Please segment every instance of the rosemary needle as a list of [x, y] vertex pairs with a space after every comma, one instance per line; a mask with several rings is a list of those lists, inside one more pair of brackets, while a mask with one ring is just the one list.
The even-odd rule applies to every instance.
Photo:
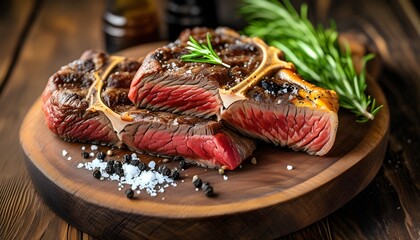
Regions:
[[308, 8], [306, 4], [301, 4], [300, 14], [297, 12], [288, 0], [284, 0], [283, 4], [277, 1], [263, 0], [243, 0], [243, 4], [240, 11], [243, 17], [247, 20], [249, 24], [245, 29], [245, 33], [253, 36], [257, 36], [263, 39], [269, 44], [279, 48], [284, 52], [287, 60], [293, 62], [296, 66], [300, 75], [305, 79], [313, 82], [322, 87], [334, 90], [338, 93], [340, 106], [350, 110], [356, 115], [357, 121], [364, 122], [375, 119], [373, 118], [383, 106], [376, 106], [376, 100], [365, 94], [366, 86], [366, 72], [365, 68], [366, 62], [373, 58], [373, 55], [368, 55], [363, 57], [363, 65], [361, 73], [357, 73], [354, 67], [350, 50], [346, 45], [346, 51], [342, 51], [338, 43], [338, 33], [335, 28], [335, 24], [332, 20], [330, 28], [325, 28], [320, 25], [316, 27], [308, 20], [307, 16]]
[[187, 62], [197, 62], [222, 65], [230, 69], [230, 65], [224, 63], [213, 49], [210, 39], [211, 35], [208, 32], [206, 36], [207, 38], [207, 45], [205, 44], [201, 44], [195, 39], [190, 35], [189, 40], [187, 43], [188, 46], [186, 48], [191, 51], [189, 52], [191, 53], [187, 54], [181, 56], [181, 60]]

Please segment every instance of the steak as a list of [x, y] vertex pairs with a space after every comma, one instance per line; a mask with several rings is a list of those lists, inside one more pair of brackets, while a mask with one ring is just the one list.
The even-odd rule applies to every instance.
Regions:
[[157, 112], [136, 108], [127, 97], [132, 80], [141, 63], [138, 61], [116, 56], [109, 56], [103, 53], [94, 51], [86, 51], [79, 59], [63, 67], [50, 77], [42, 96], [44, 113], [47, 127], [55, 134], [66, 141], [77, 142], [86, 142], [119, 146], [126, 145], [132, 150], [165, 156], [179, 156], [200, 165], [214, 168], [223, 166], [227, 169], [235, 169], [242, 161], [250, 156], [255, 148], [254, 141], [239, 135], [231, 130], [225, 128], [221, 122], [189, 116], [185, 116], [164, 112]]
[[[128, 96], [137, 107], [161, 111], [165, 111], [199, 117], [221, 120], [233, 129], [241, 133], [278, 145], [287, 146], [297, 151], [304, 151], [314, 155], [324, 155], [330, 150], [335, 140], [338, 124], [338, 97], [334, 91], [320, 88], [303, 80], [296, 72], [294, 65], [289, 62], [285, 62], [283, 54], [280, 50], [266, 45], [261, 39], [242, 36], [230, 29], [226, 28], [211, 29], [205, 28], [186, 29], [176, 41], [150, 52], [145, 58], [143, 63], [133, 79]], [[186, 47], [188, 40], [191, 35], [200, 43], [206, 43], [206, 35], [211, 33], [211, 45], [222, 61], [230, 66], [214, 65], [206, 63], [190, 62], [183, 62], [180, 57], [190, 52]]]

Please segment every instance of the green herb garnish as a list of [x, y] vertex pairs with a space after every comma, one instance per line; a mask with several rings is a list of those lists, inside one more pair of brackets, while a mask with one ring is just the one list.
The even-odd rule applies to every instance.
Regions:
[[284, 51], [287, 60], [293, 62], [296, 66], [300, 75], [306, 80], [311, 81], [324, 88], [335, 90], [339, 96], [339, 103], [341, 107], [348, 109], [355, 114], [358, 122], [365, 122], [373, 119], [382, 106], [375, 106], [376, 100], [365, 94], [366, 86], [366, 62], [373, 58], [373, 55], [367, 55], [363, 57], [363, 62], [362, 71], [358, 74], [354, 67], [350, 51], [348, 45], [345, 52], [341, 50], [338, 41], [338, 33], [336, 30], [335, 23], [331, 20], [331, 27], [325, 28], [319, 24], [316, 28], [308, 19], [307, 16], [308, 8], [306, 4], [301, 4], [300, 14], [296, 11], [289, 1], [284, 0], [282, 4], [277, 1], [263, 0], [244, 0], [240, 12], [250, 24], [244, 30], [246, 34], [260, 37], [270, 45], [274, 46]]
[[190, 52], [189, 54], [184, 54], [186, 55], [181, 56], [181, 60], [187, 62], [197, 62], [215, 64], [219, 64], [224, 66], [228, 68], [231, 66], [223, 62], [213, 49], [213, 48], [210, 41], [211, 34], [207, 33], [207, 45], [203, 44], [201, 44], [195, 39], [190, 35], [189, 40], [187, 43], [188, 46], [186, 48], [191, 51]]

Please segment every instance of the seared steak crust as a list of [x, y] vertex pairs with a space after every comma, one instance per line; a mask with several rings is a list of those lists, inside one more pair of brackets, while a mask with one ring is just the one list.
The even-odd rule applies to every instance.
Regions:
[[255, 147], [254, 142], [231, 131], [226, 129], [221, 122], [213, 121], [190, 116], [183, 116], [165, 112], [154, 112], [144, 109], [137, 109], [128, 98], [128, 93], [132, 78], [142, 63], [137, 61], [114, 56], [108, 56], [102, 53], [93, 51], [87, 51], [77, 60], [62, 68], [51, 76], [43, 93], [43, 109], [47, 125], [52, 132], [66, 141], [100, 143], [110, 145], [119, 145], [124, 144], [133, 150], [166, 156], [180, 156], [192, 162], [209, 167], [219, 167], [224, 166], [228, 169], [234, 169], [245, 159], [250, 156]]
[[[210, 29], [204, 28], [195, 28], [183, 32], [176, 41], [149, 53], [146, 57], [142, 66], [136, 74], [131, 84], [129, 97], [136, 106], [157, 110], [162, 110], [200, 117], [210, 118], [215, 117], [239, 132], [277, 145], [288, 146], [295, 150], [301, 150], [316, 155], [324, 155], [330, 150], [334, 142], [338, 124], [338, 97], [334, 91], [320, 88], [306, 82], [297, 74], [292, 63], [285, 62], [281, 51], [272, 47], [267, 46], [261, 39], [242, 36], [232, 30], [225, 28]], [[208, 32], [212, 35], [211, 43], [215, 51], [223, 61], [232, 67], [228, 68], [221, 65], [214, 65], [202, 63], [181, 62], [180, 57], [189, 52], [186, 48], [188, 39], [191, 34], [199, 42], [204, 43]]]
[[[191, 30], [187, 30], [183, 32], [178, 40], [155, 50], [148, 54], [144, 59], [144, 63], [133, 80], [129, 94], [129, 97], [136, 106], [143, 107], [155, 110], [161, 110], [208, 118], [215, 116], [219, 116], [222, 109], [222, 101], [218, 95], [219, 87], [228, 88], [235, 85], [243, 79], [251, 74], [259, 65], [262, 59], [262, 56], [257, 46], [253, 43], [243, 42], [243, 37], [231, 30], [224, 28], [213, 30], [205, 28], [196, 28]], [[205, 41], [207, 32], [210, 32], [212, 36], [212, 45], [215, 51], [219, 54], [223, 61], [231, 66], [229, 69], [220, 65], [213, 65], [204, 63], [186, 62], [181, 61], [180, 57], [188, 52], [185, 48], [190, 34], [194, 35], [195, 38], [201, 41]]]

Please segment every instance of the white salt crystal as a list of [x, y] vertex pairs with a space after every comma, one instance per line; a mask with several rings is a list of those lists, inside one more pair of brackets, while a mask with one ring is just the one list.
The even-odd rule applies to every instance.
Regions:
[[121, 178], [116, 174], [114, 172], [114, 174], [110, 176], [110, 180], [118, 180]]
[[154, 161], [150, 161], [148, 165], [149, 168], [154, 169], [155, 169], [156, 163]]
[[224, 175], [223, 174], [223, 179], [226, 180], [228, 180], [228, 176]]
[[131, 179], [129, 178], [133, 178], [140, 173], [140, 172], [139, 168], [133, 165], [129, 164], [125, 164], [124, 163], [123, 168], [126, 178]]
[[92, 151], [89, 155], [90, 157], [94, 157], [95, 155]]
[[77, 166], [77, 168], [81, 168], [85, 165], [83, 163], [79, 163]]
[[68, 153], [66, 150], [62, 150], [62, 156], [66, 156]]
[[293, 168], [293, 166], [291, 165], [287, 165], [287, 170], [292, 170]]
[[90, 147], [92, 151], [94, 151], [98, 150], [98, 146], [96, 145], [91, 145], [91, 147]]
[[66, 159], [70, 161], [72, 158], [73, 157], [69, 157]]
[[87, 147], [83, 146], [82, 145], [81, 150], [85, 151], [83, 150], [86, 150], [86, 148]]

